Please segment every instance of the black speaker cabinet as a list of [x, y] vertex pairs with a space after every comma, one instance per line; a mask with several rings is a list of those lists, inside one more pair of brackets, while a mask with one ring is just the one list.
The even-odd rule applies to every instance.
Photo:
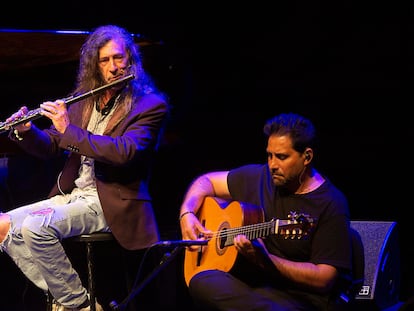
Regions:
[[398, 240], [397, 222], [371, 221], [351, 221], [351, 227], [355, 229], [360, 235], [364, 246], [365, 262], [365, 269], [364, 273], [365, 279], [361, 290], [356, 296], [357, 303], [362, 303], [367, 306], [366, 310], [370, 309], [377, 310], [382, 310], [394, 305], [399, 302], [400, 284], [401, 279], [400, 270], [400, 252]]

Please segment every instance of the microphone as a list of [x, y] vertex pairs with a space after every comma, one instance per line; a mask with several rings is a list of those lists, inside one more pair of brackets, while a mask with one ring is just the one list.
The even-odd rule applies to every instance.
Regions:
[[207, 245], [209, 241], [210, 240], [176, 240], [174, 241], [161, 241], [157, 243], [158, 245], [163, 246], [172, 246], [176, 247], [180, 246], [184, 246], [203, 245]]

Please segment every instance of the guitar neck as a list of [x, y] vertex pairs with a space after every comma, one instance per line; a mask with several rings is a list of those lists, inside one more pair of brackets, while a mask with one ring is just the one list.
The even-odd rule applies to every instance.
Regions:
[[244, 235], [250, 240], [258, 238], [266, 237], [270, 235], [283, 235], [285, 238], [290, 237], [295, 238], [299, 238], [308, 233], [302, 229], [302, 225], [297, 222], [298, 221], [288, 220], [273, 219], [267, 222], [248, 225], [236, 228], [228, 228], [223, 230], [219, 232], [218, 240], [220, 241], [220, 246], [223, 247], [230, 246], [234, 244], [234, 238], [238, 235]]
[[221, 244], [223, 247], [233, 245], [234, 243], [234, 238], [238, 235], [244, 235], [250, 240], [254, 239], [268, 236], [277, 233], [280, 220], [270, 220], [272, 221], [256, 224], [248, 225], [236, 228], [229, 228], [222, 231], [220, 233]]

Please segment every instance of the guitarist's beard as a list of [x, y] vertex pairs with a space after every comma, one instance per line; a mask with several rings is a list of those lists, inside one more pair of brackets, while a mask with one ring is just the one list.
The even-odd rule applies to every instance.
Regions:
[[300, 187], [301, 183], [300, 184], [300, 179], [296, 177], [292, 177], [288, 178], [286, 176], [278, 174], [274, 172], [271, 172], [272, 181], [275, 188], [285, 189], [286, 192], [290, 192], [293, 193]]

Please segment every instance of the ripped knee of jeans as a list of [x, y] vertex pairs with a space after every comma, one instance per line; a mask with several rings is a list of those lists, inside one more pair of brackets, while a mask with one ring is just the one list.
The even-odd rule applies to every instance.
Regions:
[[4, 213], [0, 213], [0, 243], [2, 243], [6, 238], [9, 233], [11, 225], [11, 221], [10, 216]]
[[49, 207], [47, 207], [31, 212], [30, 215], [33, 216], [38, 216], [43, 217], [43, 222], [42, 220], [41, 226], [48, 226], [51, 220], [51, 218], [54, 213], [54, 209]]

